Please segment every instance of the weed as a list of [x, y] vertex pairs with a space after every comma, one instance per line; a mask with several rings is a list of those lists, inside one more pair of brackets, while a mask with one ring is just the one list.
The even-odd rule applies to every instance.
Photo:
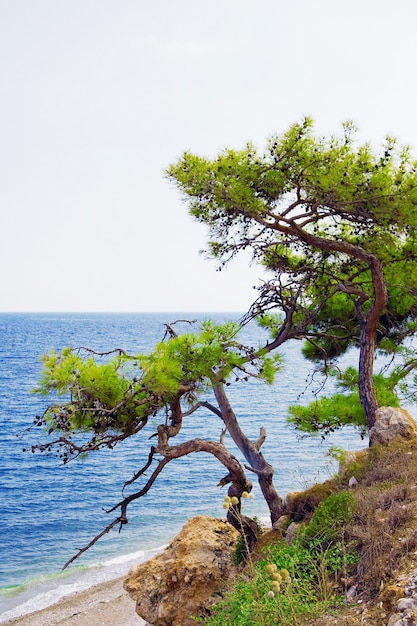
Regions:
[[322, 501], [334, 492], [336, 484], [334, 480], [330, 480], [323, 483], [314, 485], [303, 492], [293, 493], [287, 495], [287, 514], [291, 517], [293, 521], [301, 521], [311, 516], [321, 501]]

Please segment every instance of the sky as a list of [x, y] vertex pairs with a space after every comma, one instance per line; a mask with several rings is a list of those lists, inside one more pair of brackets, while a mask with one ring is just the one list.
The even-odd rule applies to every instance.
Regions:
[[245, 311], [257, 295], [253, 288], [262, 277], [260, 269], [249, 265], [247, 258], [237, 259], [226, 271], [216, 272], [216, 263], [200, 254], [206, 240], [206, 229], [191, 218], [179, 194], [163, 173], [186, 150], [211, 158], [224, 148], [243, 148], [249, 140], [262, 150], [269, 136], [282, 132], [306, 115], [313, 117], [318, 134], [337, 133], [342, 122], [350, 118], [360, 127], [360, 138], [377, 147], [388, 133], [411, 147], [417, 156], [417, 39], [415, 35], [417, 4], [414, 0], [352, 0], [345, 2], [331, 0], [117, 0], [0, 0], [0, 312], [95, 311], [145, 312], [160, 311]]

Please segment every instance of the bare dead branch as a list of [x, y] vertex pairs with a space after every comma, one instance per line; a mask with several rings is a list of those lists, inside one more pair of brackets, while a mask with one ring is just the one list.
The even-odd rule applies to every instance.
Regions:
[[54, 441], [43, 444], [36, 444], [31, 446], [32, 453], [36, 451], [43, 452], [52, 450], [52, 448], [57, 448], [66, 449], [71, 456], [67, 458], [64, 462], [65, 463], [80, 456], [82, 454], [92, 452], [104, 448], [112, 448], [118, 443], [141, 431], [146, 425], [148, 420], [146, 418], [138, 424], [133, 430], [126, 433], [116, 434], [109, 434], [100, 436], [100, 438], [94, 438], [87, 442], [86, 444], [78, 445], [73, 441], [65, 436], [61, 436]]
[[252, 472], [259, 476], [267, 475], [268, 473], [268, 471], [263, 469], [257, 469], [250, 466], [246, 464], [244, 464], [244, 466], [247, 470]]
[[87, 347], [81, 346], [73, 350], [78, 352], [82, 350], [83, 350], [88, 353], [93, 354], [97, 356], [107, 356], [111, 354], [117, 353], [120, 355], [130, 356], [124, 349], [118, 348], [113, 349], [109, 351], [103, 352], [99, 352]]
[[173, 322], [167, 323], [164, 324], [166, 328], [166, 333], [165, 331], [164, 339], [168, 336], [172, 338], [179, 336], [173, 327], [173, 326], [178, 323], [185, 323], [191, 325], [197, 322], [197, 320], [178, 319]]
[[172, 459], [167, 457], [160, 460], [156, 468], [148, 480], [143, 488], [139, 491], [126, 497], [121, 501], [106, 511], [106, 513], [110, 513], [119, 508], [121, 509], [122, 513], [121, 517], [126, 519], [127, 524], [126, 512], [128, 505], [133, 501], [145, 495], [150, 489], [154, 483], [156, 479], [163, 469]]
[[73, 562], [89, 549], [102, 537], [109, 532], [115, 525], [119, 524], [123, 524], [124, 522], [121, 517], [118, 517], [105, 528], [102, 532], [97, 535], [91, 540], [89, 544], [84, 547], [79, 549], [77, 553], [66, 562], [62, 568], [64, 570]]
[[[128, 523], [128, 519], [126, 514], [128, 505], [146, 494], [150, 489], [159, 475], [167, 464], [174, 459], [182, 457], [195, 452], [205, 452], [211, 454], [217, 458], [229, 471], [227, 482], [220, 481], [221, 486], [229, 482], [233, 482], [237, 489], [241, 494], [243, 490], [251, 491], [253, 485], [247, 479], [240, 463], [221, 443], [198, 439], [194, 439], [173, 447], [169, 447], [163, 452], [165, 456], [160, 461], [150, 477], [142, 489], [128, 496], [106, 511], [106, 513], [110, 513], [120, 508], [121, 514], [116, 519], [90, 541], [88, 545], [78, 550], [77, 554], [67, 561], [62, 569], [64, 569], [92, 546], [103, 536], [109, 532], [116, 524], [120, 524], [120, 531], [124, 525]], [[156, 452], [162, 452], [152, 447], [146, 465], [137, 473], [137, 477], [144, 474], [145, 468], [150, 466], [153, 457]]]
[[225, 436], [227, 432], [227, 427], [226, 427], [222, 429], [220, 437], [220, 442], [223, 446], [224, 444], [224, 442]]
[[216, 415], [222, 419], [223, 419], [221, 411], [216, 407], [212, 404], [207, 401], [202, 401], [204, 402], [200, 402], [199, 405], [208, 409]]
[[147, 463], [137, 472], [134, 475], [131, 479], [125, 482], [122, 489], [122, 494], [124, 490], [127, 486], [128, 486], [134, 482], [141, 476], [145, 473], [145, 472], [150, 466], [152, 462], [156, 449], [153, 445], [151, 448], [149, 454]]
[[217, 482], [217, 486], [222, 487], [223, 487], [227, 484], [228, 484], [232, 481], [232, 477], [230, 473], [229, 473], [220, 480], [218, 484]]

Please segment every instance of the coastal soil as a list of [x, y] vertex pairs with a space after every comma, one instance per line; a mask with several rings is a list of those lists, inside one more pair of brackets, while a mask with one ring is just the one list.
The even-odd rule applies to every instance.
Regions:
[[123, 588], [123, 577], [115, 580], [99, 584], [84, 591], [67, 596], [57, 603], [49, 607], [5, 622], [1, 622], [1, 626], [10, 626], [14, 625], [25, 626], [53, 626], [58, 625], [87, 626], [145, 626], [146, 622], [135, 613], [135, 603]]

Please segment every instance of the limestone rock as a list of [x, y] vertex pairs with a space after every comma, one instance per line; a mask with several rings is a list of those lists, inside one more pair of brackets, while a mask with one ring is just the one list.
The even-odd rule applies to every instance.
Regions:
[[285, 538], [288, 545], [292, 544], [297, 536], [300, 530], [300, 523], [294, 522], [292, 522], [288, 527], [286, 533]]
[[405, 409], [390, 407], [380, 407], [376, 413], [376, 420], [374, 426], [370, 429], [369, 436], [371, 446], [376, 444], [387, 445], [392, 441], [396, 439], [408, 440], [417, 438], [417, 425], [409, 413]]
[[136, 612], [143, 619], [154, 626], [195, 626], [196, 622], [191, 617], [200, 614], [212, 595], [220, 590], [229, 577], [232, 567], [232, 556], [239, 534], [228, 522], [204, 516], [198, 516], [191, 519], [169, 545], [163, 553], [146, 562], [133, 567], [124, 583], [124, 588], [136, 602]]
[[396, 614], [391, 615], [387, 623], [387, 626], [403, 626], [403, 623], [402, 614], [398, 613], [394, 613]]
[[284, 534], [285, 530], [289, 525], [291, 523], [291, 519], [290, 516], [286, 515], [281, 515], [278, 520], [273, 524], [272, 529], [281, 533]]

